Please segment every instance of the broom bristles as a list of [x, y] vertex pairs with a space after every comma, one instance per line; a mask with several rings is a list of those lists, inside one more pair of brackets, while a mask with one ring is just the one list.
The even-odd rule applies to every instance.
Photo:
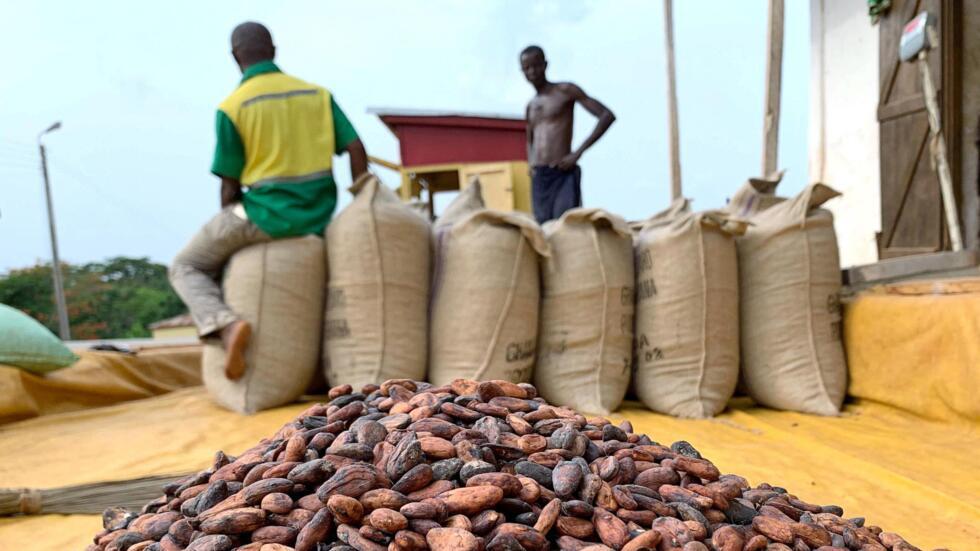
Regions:
[[0, 516], [42, 514], [101, 514], [106, 508], [117, 506], [138, 511], [146, 503], [162, 495], [164, 485], [186, 477], [186, 474], [152, 476], [120, 481], [112, 481], [45, 489], [23, 488], [0, 488]]

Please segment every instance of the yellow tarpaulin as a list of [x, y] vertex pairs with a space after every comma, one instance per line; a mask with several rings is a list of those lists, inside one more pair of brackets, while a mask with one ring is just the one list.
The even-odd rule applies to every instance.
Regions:
[[40, 376], [10, 366], [0, 365], [0, 424], [41, 415], [80, 410], [150, 397], [201, 384], [200, 367], [201, 346], [146, 349], [135, 354], [95, 351], [78, 351], [80, 358], [74, 365]]
[[860, 294], [845, 306], [844, 330], [850, 376], [849, 395], [895, 406], [927, 418], [942, 421], [980, 423], [980, 278], [955, 280], [911, 282], [881, 286]]
[[[850, 405], [841, 418], [826, 418], [768, 410], [737, 401], [729, 411], [712, 420], [682, 420], [654, 414], [631, 403], [619, 413], [633, 422], [635, 429], [663, 443], [687, 439], [724, 471], [741, 474], [754, 483], [767, 482], [784, 486], [810, 502], [842, 505], [849, 516], [866, 516], [869, 522], [900, 533], [922, 548], [944, 547], [966, 551], [975, 549], [980, 537], [980, 468], [980, 434], [973, 425], [929, 422], [887, 406], [862, 402]], [[49, 415], [0, 427], [0, 478], [4, 486], [47, 487], [193, 471], [207, 466], [218, 448], [235, 454], [272, 432], [305, 408], [298, 404], [243, 417], [212, 405], [203, 389], [195, 388], [144, 400], [68, 414]], [[81, 549], [100, 528], [99, 516], [43, 516], [0, 519], [0, 549], [64, 550]]]

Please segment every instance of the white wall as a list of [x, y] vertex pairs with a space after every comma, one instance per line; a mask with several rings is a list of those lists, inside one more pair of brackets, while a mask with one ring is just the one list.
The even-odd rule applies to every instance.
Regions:
[[871, 25], [865, 2], [833, 0], [811, 0], [811, 58], [809, 142], [809, 177], [812, 182], [821, 181], [842, 192], [843, 196], [828, 203], [827, 207], [834, 212], [842, 267], [877, 262], [876, 232], [880, 231], [879, 135], [876, 115], [879, 88], [878, 27]]

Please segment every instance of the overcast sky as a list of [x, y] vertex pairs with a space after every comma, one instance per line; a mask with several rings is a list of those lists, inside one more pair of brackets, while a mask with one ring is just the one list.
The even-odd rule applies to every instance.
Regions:
[[[519, 70], [518, 52], [530, 42], [543, 46], [549, 59], [549, 79], [574, 81], [613, 110], [619, 120], [582, 160], [585, 205], [605, 207], [630, 219], [644, 218], [666, 207], [669, 195], [662, 5], [659, 1], [476, 1], [248, 2], [223, 0], [154, 2], [6, 2], [0, 20], [0, 49], [6, 52], [0, 86], [0, 271], [48, 260], [50, 252], [36, 135], [54, 121], [63, 120], [64, 128], [46, 137], [62, 260], [82, 263], [118, 255], [145, 256], [165, 263], [218, 208], [218, 181], [208, 173], [214, 142], [214, 108], [241, 78], [229, 52], [228, 37], [235, 24], [250, 19], [265, 23], [273, 33], [282, 70], [330, 88], [372, 154], [398, 161], [397, 141], [367, 108], [391, 107], [520, 113], [533, 91]], [[746, 178], [759, 172], [763, 97], [766, 1], [677, 0], [674, 12], [684, 191], [698, 209], [719, 207]], [[790, 171], [780, 191], [789, 195], [805, 185], [808, 57], [808, 6], [803, 0], [786, 2], [780, 165]], [[577, 110], [575, 144], [587, 135], [595, 119]], [[334, 167], [340, 187], [351, 181], [345, 158]], [[393, 173], [378, 169], [389, 186], [399, 181]], [[350, 199], [342, 192], [341, 209]]]

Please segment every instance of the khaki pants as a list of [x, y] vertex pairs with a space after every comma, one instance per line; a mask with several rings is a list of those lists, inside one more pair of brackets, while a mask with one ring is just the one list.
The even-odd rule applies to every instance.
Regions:
[[201, 337], [211, 336], [240, 318], [224, 303], [220, 283], [220, 278], [225, 264], [234, 253], [250, 245], [270, 241], [271, 237], [246, 218], [243, 209], [237, 204], [225, 208], [204, 225], [174, 259], [169, 270], [169, 278], [172, 286], [189, 309]]

